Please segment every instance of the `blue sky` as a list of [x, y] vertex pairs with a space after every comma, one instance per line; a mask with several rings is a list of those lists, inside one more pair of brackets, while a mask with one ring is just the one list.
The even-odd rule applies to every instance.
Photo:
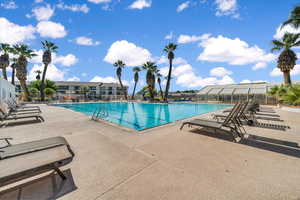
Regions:
[[[163, 52], [163, 48], [169, 41], [178, 43], [178, 48], [175, 53], [176, 57], [172, 82], [172, 90], [197, 89], [209, 84], [222, 84], [246, 82], [265, 81], [278, 82], [283, 80], [281, 74], [276, 67], [276, 60], [277, 54], [270, 53], [271, 40], [280, 37], [285, 31], [300, 32], [288, 26], [280, 32], [278, 28], [288, 16], [291, 9], [300, 1], [292, 0], [268, 0], [153, 0], [80, 0], [76, 1], [64, 0], [23, 0], [15, 1], [0, 0], [0, 42], [13, 44], [20, 43], [26, 43], [40, 55], [42, 54], [40, 41], [47, 40], [54, 42], [58, 45], [59, 51], [54, 57], [47, 76], [49, 79], [58, 80], [94, 81], [109, 82], [116, 81], [115, 70], [112, 65], [115, 60], [122, 59], [128, 65], [123, 72], [123, 79], [127, 84], [132, 85], [133, 74], [131, 69], [149, 60], [156, 61], [162, 73], [166, 76], [168, 64]], [[35, 78], [34, 71], [42, 68], [41, 61], [41, 55], [31, 60], [28, 67], [29, 81]], [[299, 80], [300, 72], [300, 64], [296, 66], [292, 74], [292, 79]], [[145, 73], [141, 72], [139, 87], [145, 85]]]

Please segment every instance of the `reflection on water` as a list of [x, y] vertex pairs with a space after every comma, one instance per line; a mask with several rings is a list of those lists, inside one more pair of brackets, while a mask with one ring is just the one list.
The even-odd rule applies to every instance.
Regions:
[[188, 118], [205, 113], [210, 112], [228, 107], [230, 105], [210, 104], [187, 104], [183, 103], [173, 104], [155, 104], [135, 103], [129, 102], [131, 103], [97, 103], [75, 104], [64, 104], [60, 106], [74, 110], [91, 116], [96, 109], [100, 109], [107, 112], [109, 114], [103, 117], [103, 119], [123, 126], [137, 130], [142, 130], [153, 127]]

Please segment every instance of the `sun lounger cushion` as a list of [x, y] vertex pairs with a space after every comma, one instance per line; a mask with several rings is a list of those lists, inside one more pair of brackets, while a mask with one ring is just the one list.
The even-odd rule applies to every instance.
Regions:
[[0, 149], [0, 160], [6, 159], [12, 157], [18, 156], [34, 152], [48, 149], [64, 145], [68, 145], [67, 141], [62, 137], [55, 137], [53, 138], [45, 139], [37, 141], [30, 142], [19, 144], [14, 145], [3, 148]]
[[189, 124], [192, 125], [194, 124], [198, 126], [208, 127], [221, 128], [222, 126], [222, 124], [217, 122], [218, 121], [214, 121], [202, 119], [196, 119], [189, 121]]

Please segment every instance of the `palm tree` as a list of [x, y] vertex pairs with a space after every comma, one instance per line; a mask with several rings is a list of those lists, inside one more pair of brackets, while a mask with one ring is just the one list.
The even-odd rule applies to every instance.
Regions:
[[121, 88], [124, 94], [125, 99], [128, 100], [127, 96], [127, 92], [126, 92], [122, 83], [121, 77], [122, 75], [122, 70], [126, 65], [123, 61], [119, 60], [112, 65], [115, 67], [117, 67], [116, 74], [118, 78]]
[[40, 70], [36, 70], [35, 73], [37, 74], [36, 79], [36, 80], [40, 80], [41, 76], [40, 78], [40, 74], [43, 72]]
[[161, 79], [162, 75], [158, 72], [160, 71], [158, 69], [155, 73], [157, 78], [157, 80], [160, 90], [161, 97], [163, 100], [163, 93], [161, 85]]
[[285, 34], [280, 42], [280, 40], [274, 40], [272, 41], [273, 47], [271, 50], [272, 52], [277, 51], [283, 50], [278, 57], [277, 66], [283, 73], [284, 75], [284, 83], [287, 85], [291, 85], [290, 72], [294, 67], [296, 63], [297, 57], [295, 53], [290, 49], [292, 48], [300, 45], [300, 41], [299, 38], [300, 34], [296, 34], [286, 33]]
[[283, 23], [281, 27], [282, 28], [287, 25], [292, 25], [295, 29], [296, 27], [296, 29], [300, 27], [300, 5], [297, 6], [291, 11], [290, 16], [291, 17], [287, 18], [289, 19], [284, 22]]
[[135, 84], [134, 85], [134, 89], [132, 95], [132, 101], [134, 99], [136, 87], [139, 79], [139, 72], [142, 70], [138, 67], [134, 67], [133, 69], [134, 75], [134, 80]]
[[164, 101], [167, 102], [168, 94], [170, 86], [170, 82], [172, 77], [172, 72], [173, 62], [174, 56], [175, 58], [174, 52], [177, 48], [177, 44], [171, 43], [169, 43], [166, 47], [165, 45], [164, 52], [167, 53], [169, 61], [169, 71], [168, 73], [166, 86], [165, 91]]
[[15, 85], [15, 74], [16, 68], [17, 58], [13, 58], [11, 59], [12, 63], [10, 66], [12, 69], [11, 80], [11, 84], [14, 85]]
[[143, 69], [146, 70], [147, 70], [146, 76], [146, 80], [148, 87], [148, 89], [150, 96], [151, 101], [154, 101], [154, 97], [155, 83], [155, 74], [153, 74], [157, 71], [157, 67], [154, 62], [145, 62], [147, 63], [143, 64]]
[[30, 95], [26, 84], [27, 76], [27, 68], [28, 60], [37, 55], [32, 51], [34, 50], [29, 49], [27, 45], [14, 45], [14, 47], [18, 56], [16, 64], [16, 75], [19, 80], [21, 88], [23, 89], [24, 93], [24, 101], [28, 101], [29, 99], [29, 95]]
[[44, 52], [43, 53], [43, 60], [44, 68], [42, 76], [41, 86], [40, 90], [41, 96], [41, 101], [43, 101], [45, 100], [45, 96], [44, 92], [45, 84], [46, 74], [48, 66], [51, 63], [52, 59], [52, 54], [53, 52], [57, 52], [58, 47], [53, 43], [46, 40], [47, 41], [41, 42], [43, 47]]
[[0, 57], [0, 67], [2, 70], [3, 77], [6, 81], [7, 80], [7, 76], [6, 69], [9, 65], [9, 53], [12, 52], [12, 49], [9, 44], [1, 43], [0, 46], [0, 52], [1, 50], [3, 54]]

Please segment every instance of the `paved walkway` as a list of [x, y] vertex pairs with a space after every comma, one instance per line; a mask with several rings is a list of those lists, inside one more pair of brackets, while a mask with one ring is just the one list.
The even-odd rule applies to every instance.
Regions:
[[[232, 199], [273, 199], [300, 199], [300, 149], [298, 145], [300, 141], [300, 114], [281, 110], [277, 111], [285, 121], [291, 128], [285, 131], [261, 128], [246, 128], [249, 134], [248, 139], [241, 143], [232, 143], [229, 136], [186, 127], [183, 131], [179, 131], [180, 122], [175, 123], [138, 133], [100, 122], [91, 121], [87, 116], [63, 108], [41, 105], [46, 122], [13, 126], [0, 129], [0, 137], [10, 136], [14, 138], [14, 143], [18, 143], [56, 136], [64, 136], [71, 145], [75, 153], [75, 157], [72, 163], [63, 168], [68, 180], [64, 183], [53, 173], [47, 173], [1, 188], [0, 189], [0, 200], [42, 200], [46, 199], [95, 200], [151, 200], [162, 199], [167, 200]], [[276, 123], [278, 122], [265, 121], [269, 123]]]

